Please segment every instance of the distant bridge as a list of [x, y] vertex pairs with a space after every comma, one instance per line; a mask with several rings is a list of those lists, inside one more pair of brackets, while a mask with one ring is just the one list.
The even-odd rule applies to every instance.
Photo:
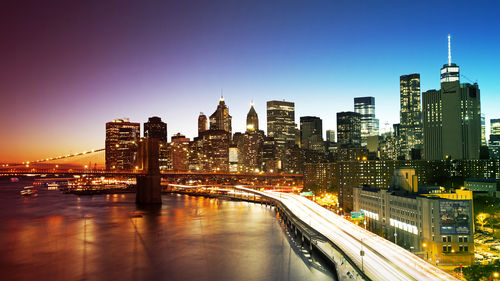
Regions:
[[[86, 169], [38, 169], [34, 168], [28, 169], [20, 169], [13, 168], [9, 169], [0, 169], [0, 175], [20, 175], [18, 176], [27, 175], [79, 175], [86, 174], [84, 175], [121, 176], [136, 176], [145, 174], [145, 172], [139, 170], [133, 171], [120, 171], [108, 170]], [[298, 174], [265, 173], [251, 173], [229, 172], [216, 172], [194, 171], [161, 171], [160, 174], [163, 178], [174, 177], [184, 177], [189, 176], [198, 177], [196, 176], [205, 177], [223, 177], [246, 178], [287, 178], [302, 179], [304, 175]]]

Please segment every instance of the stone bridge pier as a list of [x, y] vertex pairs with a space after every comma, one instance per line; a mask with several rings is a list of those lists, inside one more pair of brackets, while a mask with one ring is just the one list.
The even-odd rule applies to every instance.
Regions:
[[159, 140], [154, 138], [144, 138], [140, 140], [138, 147], [138, 166], [138, 170], [142, 170], [144, 173], [140, 175], [137, 175], [137, 184], [136, 203], [141, 205], [152, 204], [161, 204], [161, 179], [159, 167]]

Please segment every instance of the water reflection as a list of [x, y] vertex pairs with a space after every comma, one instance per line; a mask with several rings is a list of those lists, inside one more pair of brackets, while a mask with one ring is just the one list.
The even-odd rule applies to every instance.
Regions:
[[276, 218], [275, 212], [264, 206], [249, 203], [176, 195], [163, 195], [163, 205], [159, 208], [137, 208], [133, 194], [87, 196], [64, 195], [54, 191], [39, 190], [39, 197], [25, 198], [19, 197], [19, 191], [27, 182], [11, 183], [4, 180], [0, 182], [0, 241], [0, 271], [4, 280], [221, 280], [332, 280], [331, 274], [311, 265], [300, 252], [299, 245], [294, 245]]

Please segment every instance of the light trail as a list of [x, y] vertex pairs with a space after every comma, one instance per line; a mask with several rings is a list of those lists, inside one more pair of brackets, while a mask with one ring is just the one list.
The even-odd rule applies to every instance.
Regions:
[[[454, 277], [399, 246], [344, 219], [336, 214], [305, 198], [299, 195], [275, 192], [261, 192], [242, 187], [238, 185], [236, 188], [260, 194], [264, 196], [270, 197], [281, 202], [301, 220], [326, 237], [348, 255], [359, 268], [363, 268], [366, 275], [373, 280], [459, 280]], [[364, 257], [359, 256], [362, 248], [365, 253]]]

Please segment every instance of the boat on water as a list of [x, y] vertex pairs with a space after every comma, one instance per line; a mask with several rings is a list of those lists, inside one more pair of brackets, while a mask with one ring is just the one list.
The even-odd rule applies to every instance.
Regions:
[[19, 182], [19, 178], [15, 177], [13, 177], [9, 179], [11, 180], [9, 181], [14, 182]]
[[47, 189], [50, 190], [58, 190], [60, 185], [56, 183], [50, 183], [48, 184], [47, 185]]
[[20, 191], [20, 194], [23, 196], [30, 196], [36, 193], [37, 192], [37, 188], [36, 190], [33, 186], [25, 186], [23, 190]]

